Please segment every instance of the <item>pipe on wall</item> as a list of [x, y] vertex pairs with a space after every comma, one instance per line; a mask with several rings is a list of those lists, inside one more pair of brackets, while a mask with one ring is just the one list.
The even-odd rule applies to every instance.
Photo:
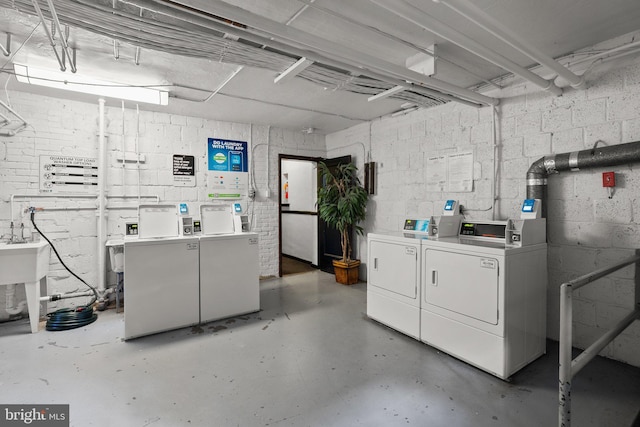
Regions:
[[640, 141], [602, 147], [597, 147], [599, 140], [592, 149], [552, 155], [543, 157], [531, 164], [526, 176], [526, 198], [540, 199], [542, 203], [541, 216], [547, 218], [547, 178], [549, 174], [567, 171], [575, 171], [592, 168], [613, 166], [640, 162]]
[[98, 192], [97, 205], [98, 209], [96, 214], [97, 218], [97, 244], [98, 278], [98, 291], [101, 295], [105, 290], [105, 260], [106, 250], [105, 246], [107, 233], [106, 230], [107, 226], [106, 207], [106, 160], [105, 125], [105, 99], [99, 98], [99, 131], [98, 164]]

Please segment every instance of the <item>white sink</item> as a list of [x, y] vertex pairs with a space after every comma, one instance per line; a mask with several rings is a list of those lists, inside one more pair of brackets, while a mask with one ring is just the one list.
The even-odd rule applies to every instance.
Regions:
[[31, 243], [18, 243], [12, 244], [0, 243], [0, 285], [36, 282], [46, 275], [49, 269], [50, 247], [46, 241]]
[[0, 243], [0, 285], [9, 285], [13, 284], [24, 283], [30, 321], [31, 332], [34, 333], [38, 331], [40, 308], [40, 289], [42, 285], [47, 290], [47, 280], [46, 276], [49, 270], [50, 246], [45, 240], [40, 242], [12, 244]]

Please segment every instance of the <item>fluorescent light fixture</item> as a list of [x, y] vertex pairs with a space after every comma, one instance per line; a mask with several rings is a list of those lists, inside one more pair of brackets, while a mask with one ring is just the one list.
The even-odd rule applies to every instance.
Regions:
[[391, 117], [396, 117], [407, 114], [414, 111], [418, 110], [419, 107], [417, 106], [397, 111], [391, 114]]
[[397, 86], [377, 94], [368, 98], [369, 102], [382, 99], [403, 91], [407, 88], [401, 86]]
[[[168, 105], [168, 91], [150, 87], [145, 87], [115, 83], [81, 76], [77, 74], [70, 75], [57, 70], [47, 70], [15, 63], [14, 68], [16, 78], [19, 82], [66, 90], [74, 91], [89, 94], [133, 101], [161, 105]], [[71, 76], [71, 80], [67, 79]]]
[[274, 79], [274, 83], [283, 83], [290, 80], [295, 76], [301, 72], [314, 63], [314, 62], [304, 57], [302, 57], [295, 63], [288, 68]]

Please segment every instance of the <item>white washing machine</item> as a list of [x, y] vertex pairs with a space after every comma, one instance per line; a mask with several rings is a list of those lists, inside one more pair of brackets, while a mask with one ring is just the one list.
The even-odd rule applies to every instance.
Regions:
[[247, 313], [255, 312], [260, 310], [259, 286], [259, 265], [258, 234], [249, 232], [243, 233], [200, 236], [200, 319], [202, 323]]
[[546, 318], [547, 250], [544, 219], [497, 222], [463, 222], [459, 237], [422, 241], [423, 283], [420, 324], [420, 340], [504, 380], [546, 352]]
[[199, 324], [199, 239], [195, 237], [167, 237], [163, 238], [139, 238], [124, 241], [124, 264], [126, 285], [125, 294], [125, 339], [129, 339], [192, 325]]

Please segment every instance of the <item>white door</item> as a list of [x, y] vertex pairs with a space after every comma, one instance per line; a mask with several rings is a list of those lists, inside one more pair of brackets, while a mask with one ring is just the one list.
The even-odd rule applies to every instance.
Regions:
[[490, 256], [482, 256], [428, 249], [425, 252], [425, 270], [423, 302], [461, 315], [494, 325], [498, 325], [499, 271], [499, 260]]
[[417, 245], [413, 245], [391, 242], [372, 240], [369, 246], [369, 257], [368, 286], [373, 286], [387, 290], [405, 297], [408, 297], [413, 299], [417, 298], [419, 273], [418, 256], [419, 250]]

